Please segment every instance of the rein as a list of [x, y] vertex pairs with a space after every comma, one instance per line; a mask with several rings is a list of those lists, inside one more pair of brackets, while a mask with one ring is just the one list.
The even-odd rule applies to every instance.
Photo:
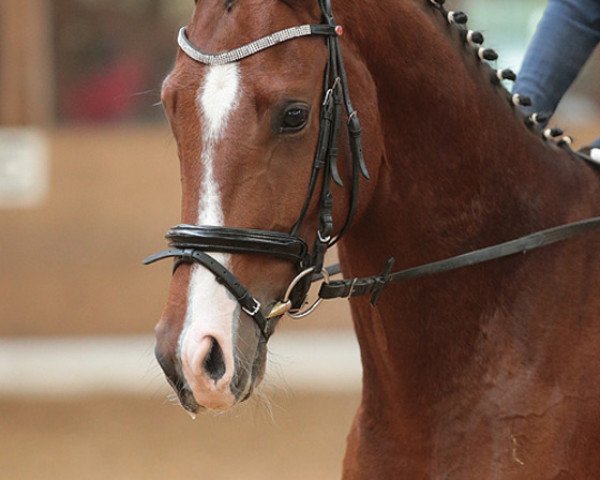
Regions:
[[[347, 279], [325, 283], [321, 287], [319, 293], [319, 299], [349, 298], [371, 294], [371, 300], [372, 306], [376, 304], [385, 286], [392, 283], [410, 280], [471, 266], [518, 254], [522, 254], [600, 229], [600, 216], [539, 231], [516, 239], [449, 258], [391, 273], [395, 259], [390, 256], [382, 272], [378, 275], [368, 277]], [[338, 265], [334, 265], [328, 273], [333, 275], [341, 271]]]
[[[341, 272], [339, 265], [324, 268], [324, 255], [349, 229], [358, 204], [360, 176], [369, 179], [362, 150], [360, 121], [350, 99], [348, 82], [339, 43], [344, 28], [334, 22], [330, 0], [319, 0], [322, 16], [322, 24], [302, 25], [281, 30], [229, 51], [214, 54], [204, 53], [190, 42], [185, 27], [179, 31], [178, 43], [182, 51], [194, 61], [211, 66], [237, 62], [273, 46], [301, 37], [318, 36], [326, 38], [328, 57], [325, 69], [318, 139], [306, 196], [298, 218], [289, 233], [251, 229], [209, 226], [179, 225], [169, 230], [166, 236], [171, 248], [150, 256], [143, 261], [145, 265], [169, 258], [175, 258], [173, 272], [182, 264], [198, 264], [209, 270], [240, 304], [241, 309], [253, 319], [266, 343], [273, 332], [273, 321], [285, 314], [294, 318], [302, 318], [313, 312], [323, 300], [371, 295], [371, 303], [375, 306], [384, 288], [388, 284], [453, 270], [529, 251], [596, 230], [600, 229], [600, 217], [593, 218], [544, 230], [507, 242], [443, 260], [392, 273], [395, 258], [389, 257], [381, 274], [368, 277], [330, 281], [328, 277]], [[268, 255], [290, 262], [296, 266], [297, 275], [290, 284], [282, 300], [276, 303], [267, 314], [263, 313], [262, 306], [232, 272], [205, 252], [238, 253]], [[334, 236], [332, 209], [333, 203], [332, 183], [343, 186], [337, 164], [338, 144], [343, 108], [345, 112], [352, 160], [351, 169], [350, 201], [346, 218], [339, 232]], [[319, 224], [312, 250], [298, 234], [316, 191], [320, 176], [322, 181], [319, 197]], [[323, 279], [317, 301], [302, 312], [311, 284]]]

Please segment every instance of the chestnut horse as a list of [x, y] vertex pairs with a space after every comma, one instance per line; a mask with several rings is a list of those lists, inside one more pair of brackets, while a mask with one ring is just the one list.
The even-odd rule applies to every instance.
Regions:
[[[597, 478], [600, 474], [600, 256], [598, 233], [591, 233], [541, 249], [386, 287], [375, 307], [364, 296], [350, 299], [364, 369], [362, 401], [349, 436], [344, 467], [344, 479], [540, 479]], [[344, 276], [373, 275], [392, 254], [398, 268], [415, 266], [507, 241], [540, 230], [600, 214], [600, 176], [569, 149], [567, 138], [557, 144], [550, 139], [557, 131], [539, 132], [532, 117], [524, 122], [516, 105], [528, 100], [508, 95], [497, 79], [511, 79], [511, 72], [494, 72], [483, 60], [494, 60], [495, 52], [481, 48], [482, 36], [465, 28], [466, 15], [445, 11], [441, 0], [381, 0], [374, 2], [335, 0], [336, 21], [345, 28], [339, 41], [347, 72], [349, 88], [362, 121], [364, 154], [371, 181], [363, 181], [353, 222], [338, 246]], [[290, 232], [304, 203], [320, 127], [319, 117], [328, 52], [324, 36], [306, 35], [228, 63], [206, 65], [180, 50], [175, 67], [163, 84], [163, 103], [178, 145], [182, 185], [182, 223]], [[157, 327], [157, 357], [186, 410], [227, 409], [247, 398], [264, 375], [267, 344], [251, 314], [207, 268], [185, 262], [175, 269], [166, 306]], [[225, 52], [290, 26], [321, 23], [322, 13], [316, 0], [199, 0], [184, 37], [205, 52]], [[258, 254], [218, 252], [210, 255], [237, 277], [263, 306], [273, 306], [297, 273], [289, 261]], [[342, 131], [338, 164], [344, 187], [332, 187], [334, 236], [346, 220], [354, 176], [347, 134]], [[316, 242], [320, 208], [317, 199], [309, 203], [306, 219], [296, 233], [307, 242]]]

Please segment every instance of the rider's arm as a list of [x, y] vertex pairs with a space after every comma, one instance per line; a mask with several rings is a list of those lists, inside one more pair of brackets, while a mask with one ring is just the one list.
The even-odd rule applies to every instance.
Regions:
[[531, 97], [533, 104], [528, 110], [532, 112], [553, 113], [562, 97], [573, 82], [597, 45], [600, 41], [600, 0], [549, 0], [548, 6], [529, 46], [514, 89], [515, 93]]

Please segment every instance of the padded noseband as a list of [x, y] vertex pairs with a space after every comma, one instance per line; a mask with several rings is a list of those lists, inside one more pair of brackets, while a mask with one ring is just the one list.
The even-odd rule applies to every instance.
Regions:
[[279, 232], [249, 229], [186, 225], [178, 225], [167, 232], [166, 237], [170, 244], [182, 249], [189, 248], [205, 251], [228, 253], [244, 253], [268, 255], [290, 261], [302, 266], [307, 261], [308, 247], [302, 238]]

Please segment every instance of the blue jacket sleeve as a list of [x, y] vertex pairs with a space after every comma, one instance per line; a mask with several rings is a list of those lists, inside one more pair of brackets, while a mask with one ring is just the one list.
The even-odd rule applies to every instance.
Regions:
[[562, 97], [576, 78], [593, 51], [600, 41], [600, 0], [550, 0], [526, 53], [514, 90], [515, 92], [532, 98], [532, 106], [527, 109], [531, 112], [553, 113]]

